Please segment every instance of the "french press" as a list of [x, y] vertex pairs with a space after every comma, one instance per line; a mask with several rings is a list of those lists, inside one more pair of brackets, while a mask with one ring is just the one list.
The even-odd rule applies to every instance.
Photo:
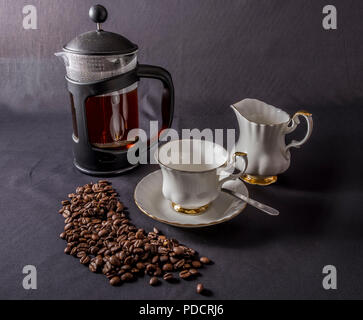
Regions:
[[70, 94], [73, 128], [72, 138], [73, 142], [74, 164], [82, 173], [99, 176], [117, 175], [134, 168], [136, 164], [130, 164], [127, 159], [127, 153], [130, 148], [134, 148], [138, 140], [137, 130], [139, 126], [138, 103], [138, 95], [137, 91], [139, 78], [152, 78], [160, 80], [163, 84], [163, 91], [161, 111], [162, 115], [162, 124], [160, 132], [171, 126], [174, 107], [174, 88], [171, 76], [168, 71], [160, 67], [148, 65], [138, 64], [137, 59], [138, 46], [119, 34], [105, 31], [101, 29], [101, 23], [106, 21], [108, 14], [106, 9], [100, 5], [90, 7], [89, 16], [97, 25], [97, 30], [84, 33], [78, 36], [69, 42], [63, 47], [63, 51], [54, 55], [62, 57], [66, 67], [66, 78], [68, 90]]

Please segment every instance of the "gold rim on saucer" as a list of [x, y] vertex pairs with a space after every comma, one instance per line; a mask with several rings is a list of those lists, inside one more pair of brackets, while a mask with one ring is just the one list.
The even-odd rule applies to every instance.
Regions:
[[[159, 222], [176, 227], [187, 228], [199, 228], [208, 227], [223, 223], [233, 219], [239, 215], [240, 215], [243, 210], [247, 208], [247, 204], [248, 203], [244, 202], [239, 210], [232, 215], [228, 217], [224, 218], [220, 220], [213, 221], [206, 223], [182, 223], [171, 221], [165, 220], [155, 216], [146, 210], [136, 199], [136, 193], [137, 187], [140, 183], [151, 175], [153, 175], [159, 172], [161, 170], [157, 170], [142, 178], [137, 184], [134, 190], [133, 197], [134, 197], [134, 201], [138, 209], [144, 214], [150, 218]], [[247, 189], [246, 190], [246, 195], [248, 198], [249, 194], [249, 193]]]
[[215, 225], [223, 223], [233, 219], [234, 218], [241, 214], [243, 210], [247, 207], [247, 203], [244, 203], [243, 207], [237, 212], [233, 215], [224, 219], [217, 221], [204, 224], [182, 224], [174, 222], [170, 222], [166, 220], [164, 220], [154, 216], [143, 209], [134, 197], [134, 201], [139, 210], [144, 214], [150, 218], [157, 221], [165, 224], [174, 226], [178, 227], [191, 228], [195, 228], [206, 227]]
[[239, 178], [249, 184], [256, 185], [265, 186], [270, 185], [276, 182], [277, 180], [277, 176], [258, 176], [246, 174], [243, 175]]
[[[207, 227], [223, 223], [233, 219], [242, 213], [243, 210], [247, 207], [247, 203], [245, 201], [239, 210], [232, 215], [223, 219], [202, 224], [187, 224], [175, 222], [168, 221], [155, 216], [142, 207], [142, 206], [136, 199], [136, 193], [137, 187], [136, 185], [133, 195], [134, 201], [138, 209], [144, 214], [150, 218], [164, 224], [185, 228], [198, 228]], [[151, 173], [140, 180], [137, 185], [139, 185], [143, 180], [149, 176], [149, 175], [154, 174], [160, 170], [156, 171]], [[246, 191], [246, 196], [249, 197], [249, 194], [247, 188]]]
[[196, 214], [204, 213], [208, 208], [210, 204], [205, 205], [198, 208], [192, 209], [190, 209], [184, 208], [177, 204], [173, 202], [172, 203], [172, 208], [177, 212], [190, 215], [198, 215]]

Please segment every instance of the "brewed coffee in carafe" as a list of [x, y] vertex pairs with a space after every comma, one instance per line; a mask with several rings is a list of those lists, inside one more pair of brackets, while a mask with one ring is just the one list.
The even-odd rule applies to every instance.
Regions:
[[[136, 134], [129, 134], [131, 130], [139, 128], [138, 105], [137, 87], [136, 84], [128, 88], [108, 94], [88, 98], [85, 104], [87, 124], [89, 142], [94, 146], [98, 148], [111, 149], [129, 149], [137, 140]], [[77, 131], [76, 122], [73, 121], [74, 134], [77, 138]], [[72, 100], [71, 105], [74, 105]], [[72, 94], [71, 99], [73, 100]]]
[[86, 109], [87, 121], [89, 140], [91, 144], [99, 148], [125, 148], [132, 146], [136, 139], [136, 135], [128, 138], [128, 133], [133, 129], [139, 128], [138, 109], [137, 89], [136, 87], [130, 90], [132, 91], [124, 90], [119, 92], [115, 92], [110, 94], [93, 97], [88, 98], [86, 102]]

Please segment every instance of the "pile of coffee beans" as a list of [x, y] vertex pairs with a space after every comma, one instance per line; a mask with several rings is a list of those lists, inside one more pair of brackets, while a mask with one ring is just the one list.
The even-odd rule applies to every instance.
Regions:
[[[92, 183], [76, 188], [76, 192], [68, 195], [69, 200], [62, 201], [62, 209], [58, 210], [65, 220], [64, 231], [59, 236], [68, 242], [64, 252], [79, 259], [80, 263], [88, 267], [91, 272], [104, 274], [108, 279], [111, 285], [115, 286], [125, 282], [133, 281], [139, 276], [146, 275], [150, 276], [149, 284], [153, 286], [160, 284], [160, 279], [173, 283], [177, 283], [179, 278], [184, 279], [194, 279], [198, 277], [200, 268], [211, 262], [207, 257], [199, 257], [196, 251], [179, 243], [176, 239], [168, 239], [155, 228], [150, 232], [146, 233], [143, 229], [139, 229], [133, 225], [127, 217], [127, 213], [123, 204], [119, 201], [117, 192], [112, 188], [111, 183], [105, 180], [101, 180], [94, 184]], [[201, 294], [203, 286], [198, 285], [197, 292]]]

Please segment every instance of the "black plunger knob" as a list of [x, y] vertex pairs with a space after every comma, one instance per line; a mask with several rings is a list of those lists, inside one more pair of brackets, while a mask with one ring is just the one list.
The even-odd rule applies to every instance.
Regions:
[[99, 24], [105, 22], [108, 16], [108, 13], [105, 7], [101, 5], [98, 4], [91, 7], [89, 11], [89, 16], [94, 22]]

